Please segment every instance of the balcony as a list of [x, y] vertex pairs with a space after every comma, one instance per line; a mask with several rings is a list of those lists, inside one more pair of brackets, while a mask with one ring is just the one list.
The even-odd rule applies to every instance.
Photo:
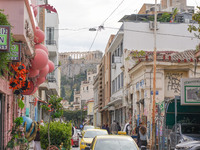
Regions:
[[49, 74], [47, 76], [48, 82], [55, 82], [56, 84], [56, 80], [55, 75]]
[[56, 40], [46, 40], [46, 45], [57, 45], [56, 42]]

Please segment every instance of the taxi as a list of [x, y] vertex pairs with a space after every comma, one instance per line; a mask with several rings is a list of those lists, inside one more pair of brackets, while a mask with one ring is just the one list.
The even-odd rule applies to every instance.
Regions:
[[86, 147], [90, 147], [91, 144], [94, 137], [100, 135], [108, 135], [108, 134], [107, 130], [103, 129], [87, 129], [82, 137], [82, 138], [80, 142], [80, 150], [85, 150]]
[[95, 129], [95, 127], [91, 125], [84, 125], [83, 129], [81, 133], [83, 136], [85, 132], [87, 129]]
[[138, 146], [137, 145], [133, 139], [129, 136], [125, 135], [98, 135], [100, 136], [96, 136], [93, 140], [91, 144], [91, 146], [86, 147], [85, 150], [139, 150]]

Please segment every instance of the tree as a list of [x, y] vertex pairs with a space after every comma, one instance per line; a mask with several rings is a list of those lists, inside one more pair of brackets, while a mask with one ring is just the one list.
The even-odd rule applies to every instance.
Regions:
[[[199, 24], [199, 25], [197, 28], [194, 24], [190, 25], [189, 24], [188, 30], [190, 33], [194, 32], [195, 38], [196, 36], [199, 40], [200, 38], [200, 7], [196, 7], [198, 8], [198, 10], [194, 15], [193, 13], [192, 20], [193, 20]], [[200, 44], [196, 46], [196, 50], [199, 51], [200, 49]]]

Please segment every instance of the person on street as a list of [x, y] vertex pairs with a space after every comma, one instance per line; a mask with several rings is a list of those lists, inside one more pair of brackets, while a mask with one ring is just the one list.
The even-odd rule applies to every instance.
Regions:
[[106, 125], [104, 124], [103, 123], [102, 129], [106, 129]]
[[130, 128], [130, 124], [131, 123], [127, 122], [124, 127], [123, 131], [126, 132], [127, 135], [130, 135], [131, 127]]
[[110, 130], [108, 124], [106, 124], [106, 129], [108, 133], [109, 134], [110, 134]]
[[119, 121], [118, 123], [117, 121], [118, 131], [121, 131], [121, 126], [119, 125]]
[[42, 119], [40, 122], [40, 125], [44, 126], [44, 123]]
[[115, 134], [115, 136], [118, 132], [118, 127], [116, 122], [115, 119], [111, 125], [111, 134]]
[[139, 128], [139, 138], [138, 145], [141, 149], [141, 146], [147, 146], [147, 132], [146, 127], [142, 126]]
[[143, 123], [139, 122], [139, 126], [136, 127], [136, 131], [135, 131], [137, 135], [137, 143], [139, 146], [139, 141], [140, 137], [139, 130], [142, 125], [142, 124]]
[[40, 129], [39, 125], [40, 126], [39, 122], [36, 123], [38, 124], [38, 128], [35, 139], [34, 140], [35, 145], [34, 146], [34, 150], [43, 150], [41, 149], [40, 140]]

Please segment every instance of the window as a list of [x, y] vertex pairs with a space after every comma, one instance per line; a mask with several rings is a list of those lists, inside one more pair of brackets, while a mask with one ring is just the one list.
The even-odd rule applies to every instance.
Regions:
[[123, 54], [123, 42], [121, 42], [121, 47], [120, 45], [121, 53], [121, 57]]
[[83, 86], [83, 90], [84, 92], [84, 88]]
[[114, 63], [114, 52], [112, 55], [112, 63]]
[[88, 90], [88, 85], [87, 87], [87, 92]]
[[120, 75], [118, 75], [118, 88], [119, 90], [121, 88], [120, 83], [121, 85], [120, 79]]
[[112, 95], [114, 92], [114, 79], [112, 82]]
[[123, 79], [124, 81], [123, 75], [123, 71], [121, 74], [121, 87], [123, 87]]
[[90, 81], [91, 80], [90, 76], [88, 80]]
[[118, 90], [117, 85], [117, 78], [115, 78], [115, 92]]
[[47, 34], [46, 38], [47, 38], [46, 44], [49, 45], [54, 45], [55, 44], [54, 35], [54, 27], [47, 27], [46, 31], [47, 29]]

